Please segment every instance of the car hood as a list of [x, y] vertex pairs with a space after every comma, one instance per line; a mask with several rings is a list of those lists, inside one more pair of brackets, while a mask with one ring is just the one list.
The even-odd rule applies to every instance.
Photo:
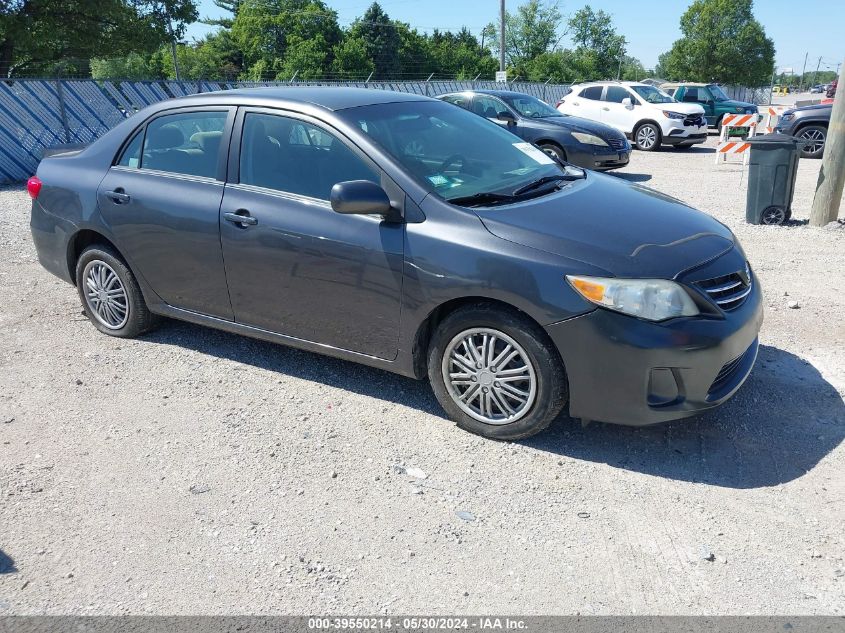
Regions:
[[832, 111], [832, 104], [815, 104], [811, 105], [805, 106], [799, 108], [795, 108], [791, 109], [783, 114], [790, 113], [798, 112], [800, 113], [811, 112], [815, 114], [822, 114], [824, 110]]
[[741, 108], [745, 109], [752, 108], [756, 110], [759, 107], [756, 105], [751, 103], [734, 100], [719, 101], [718, 103], [722, 106], [737, 108]]
[[672, 103], [652, 104], [655, 107], [669, 111], [680, 113], [687, 115], [696, 114], [704, 114], [704, 110], [702, 106], [698, 104], [677, 102]]
[[611, 276], [671, 279], [696, 266], [716, 258], [734, 247], [734, 236], [728, 228], [711, 217], [686, 205], [680, 201], [645, 187], [611, 176], [589, 172], [587, 178], [569, 183], [560, 191], [514, 205], [475, 209], [482, 222], [491, 233], [503, 239], [586, 263], [607, 271]]
[[528, 119], [533, 122], [539, 121], [543, 125], [555, 129], [564, 129], [568, 131], [572, 131], [590, 133], [598, 136], [603, 139], [620, 138], [624, 138], [624, 134], [612, 127], [598, 122], [575, 116], [566, 115], [559, 117], [550, 117], [539, 119]]

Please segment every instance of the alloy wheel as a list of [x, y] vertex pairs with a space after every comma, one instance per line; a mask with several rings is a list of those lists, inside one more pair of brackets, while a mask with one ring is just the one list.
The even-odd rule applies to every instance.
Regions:
[[638, 146], [642, 149], [647, 150], [653, 148], [657, 140], [657, 134], [655, 129], [649, 125], [644, 125], [637, 132], [637, 136], [636, 141]]
[[447, 392], [460, 409], [475, 419], [487, 424], [496, 425], [508, 424], [519, 420], [529, 412], [537, 397], [537, 377], [533, 366], [526, 351], [514, 339], [502, 332], [491, 328], [472, 328], [459, 333], [449, 343], [444, 352], [441, 368], [443, 379]]
[[83, 275], [85, 285], [84, 294], [85, 300], [91, 312], [100, 323], [109, 329], [118, 330], [125, 326], [129, 318], [129, 305], [127, 293], [122, 282], [116, 272], [106, 263], [100, 260], [93, 260], [86, 265]]
[[826, 135], [820, 130], [816, 128], [805, 130], [797, 137], [805, 142], [804, 152], [808, 154], [813, 154], [823, 149], [826, 139]]

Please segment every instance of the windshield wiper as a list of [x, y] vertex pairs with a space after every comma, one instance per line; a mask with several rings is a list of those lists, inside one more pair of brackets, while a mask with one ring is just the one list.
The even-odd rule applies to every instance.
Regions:
[[469, 207], [490, 204], [510, 202], [515, 199], [515, 195], [501, 194], [493, 192], [480, 192], [470, 195], [448, 199], [448, 202], [456, 205]]
[[538, 188], [546, 184], [554, 182], [579, 180], [586, 175], [582, 172], [576, 176], [576, 174], [567, 172], [567, 173], [541, 177], [518, 188], [512, 192], [512, 196], [516, 197]]

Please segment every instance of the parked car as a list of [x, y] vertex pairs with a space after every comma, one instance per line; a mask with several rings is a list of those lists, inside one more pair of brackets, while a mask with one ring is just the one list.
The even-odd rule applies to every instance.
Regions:
[[583, 167], [598, 170], [610, 170], [625, 166], [629, 161], [631, 148], [624, 134], [612, 127], [588, 120], [563, 114], [544, 102], [532, 96], [516, 92], [500, 90], [480, 90], [441, 95], [437, 98], [475, 113], [506, 128], [521, 138], [536, 145], [548, 154], [559, 160]]
[[826, 93], [826, 97], [830, 99], [835, 98], [838, 85], [838, 79], [835, 79], [828, 87]]
[[573, 86], [571, 93], [565, 96], [558, 106], [558, 110], [564, 113], [589, 119], [613, 126], [631, 138], [639, 150], [654, 151], [664, 144], [685, 148], [705, 141], [707, 137], [707, 125], [702, 107], [696, 104], [684, 104], [676, 102], [672, 97], [651, 85], [635, 82], [591, 82]]
[[685, 103], [694, 103], [702, 106], [709, 126], [721, 129], [721, 121], [725, 114], [758, 114], [758, 108], [756, 104], [731, 99], [726, 95], [719, 85], [715, 84], [693, 83], [684, 83], [678, 84], [669, 83], [661, 85], [661, 89], [678, 101]]
[[819, 94], [825, 92], [825, 87], [821, 85], [815, 85], [810, 88], [809, 92], [813, 94]]
[[568, 403], [570, 416], [640, 426], [687, 416], [722, 404], [742, 385], [755, 362], [762, 312], [761, 289], [737, 240], [727, 227], [677, 200], [618, 178], [560, 163], [499, 126], [448, 103], [413, 94], [348, 88], [268, 88], [207, 93], [156, 103], [124, 121], [83, 150], [45, 157], [27, 187], [33, 199], [30, 230], [43, 267], [76, 287], [86, 315], [101, 333], [130, 338], [152, 328], [161, 315], [325, 354], [430, 381], [439, 403], [462, 428], [491, 438], [515, 440], [546, 428]]
[[832, 104], [817, 104], [789, 110], [783, 113], [778, 120], [774, 132], [794, 136], [806, 142], [801, 152], [801, 156], [807, 158], [821, 158], [823, 154], [832, 110]]

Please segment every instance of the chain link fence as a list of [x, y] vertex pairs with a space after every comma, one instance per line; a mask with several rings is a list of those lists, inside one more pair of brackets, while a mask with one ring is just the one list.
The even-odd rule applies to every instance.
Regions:
[[[506, 88], [535, 96], [553, 105], [570, 91], [570, 85], [545, 83], [444, 80], [418, 81], [306, 81], [288, 82], [156, 81], [129, 81], [55, 78], [0, 80], [0, 183], [20, 182], [34, 173], [45, 149], [60, 145], [89, 143], [140, 109], [164, 100], [198, 93], [264, 86], [339, 86], [389, 90], [431, 96], [465, 90]], [[768, 103], [771, 95], [768, 89], [758, 90], [724, 87], [729, 96], [756, 103]]]

